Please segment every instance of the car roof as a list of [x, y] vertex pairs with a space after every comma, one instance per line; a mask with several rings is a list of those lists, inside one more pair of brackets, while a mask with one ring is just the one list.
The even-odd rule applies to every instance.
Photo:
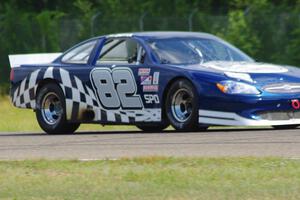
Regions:
[[199, 32], [187, 32], [169, 31], [158, 31], [156, 32], [140, 32], [126, 33], [122, 33], [116, 34], [106, 35], [106, 37], [138, 37], [156, 39], [179, 38], [202, 38], [213, 39], [217, 39], [217, 37], [213, 35], [207, 33]]

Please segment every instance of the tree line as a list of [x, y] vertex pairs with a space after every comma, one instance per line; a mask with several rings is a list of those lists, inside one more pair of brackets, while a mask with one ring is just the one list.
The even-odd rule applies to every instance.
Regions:
[[110, 33], [138, 31], [142, 29], [147, 31], [156, 30], [189, 30], [188, 22], [192, 22], [192, 30], [211, 33], [219, 36], [232, 43], [257, 60], [267, 62], [300, 66], [300, 0], [230, 0], [226, 1], [220, 0], [143, 0], [80, 0], [72, 1], [50, 0], [1, 0], [0, 8], [0, 83], [8, 83], [9, 75], [9, 65], [8, 58], [9, 54], [63, 51], [80, 41], [92, 36]]

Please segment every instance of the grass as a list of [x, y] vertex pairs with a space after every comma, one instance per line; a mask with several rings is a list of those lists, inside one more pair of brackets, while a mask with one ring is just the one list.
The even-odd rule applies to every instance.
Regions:
[[0, 161], [0, 199], [49, 199], [53, 200], [60, 199], [102, 199], [106, 200], [127, 199], [147, 199], [189, 200], [226, 199], [230, 200], [241, 199], [268, 199], [272, 200], [287, 199], [291, 200], [300, 198], [300, 161], [274, 158], [174, 158], [149, 157], [145, 158], [95, 161], [82, 162], [78, 161]]
[[[26, 109], [15, 108], [11, 103], [8, 96], [0, 96], [0, 132], [17, 132], [22, 131], [29, 132], [33, 131], [34, 132], [40, 132], [42, 131], [39, 126], [37, 122], [35, 117], [35, 113], [32, 110]], [[111, 130], [109, 131], [118, 130], [139, 130], [134, 126], [107, 126], [103, 127], [97, 124], [83, 124], [85, 125], [81, 125], [79, 131], [92, 131]]]

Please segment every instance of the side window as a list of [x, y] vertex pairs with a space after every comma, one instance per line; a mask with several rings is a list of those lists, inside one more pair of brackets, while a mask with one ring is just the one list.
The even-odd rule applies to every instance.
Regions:
[[97, 42], [97, 40], [93, 40], [95, 41], [88, 42], [84, 44], [77, 47], [69, 52], [62, 58], [62, 62], [67, 63], [85, 64], [87, 64], [88, 60], [93, 49]]
[[97, 64], [104, 64], [108, 63], [113, 64], [133, 64], [142, 63], [144, 59], [145, 55], [145, 52], [141, 46], [140, 47], [139, 43], [132, 39], [112, 39], [106, 41], [102, 49], [99, 57], [97, 61]]

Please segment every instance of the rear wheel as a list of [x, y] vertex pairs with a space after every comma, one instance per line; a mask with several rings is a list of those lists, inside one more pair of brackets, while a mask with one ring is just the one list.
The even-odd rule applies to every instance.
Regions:
[[296, 125], [281, 125], [273, 126], [274, 129], [279, 129], [277, 130], [283, 129], [281, 130], [286, 129], [295, 129], [300, 126], [300, 124]]
[[40, 126], [46, 133], [51, 134], [58, 134], [73, 133], [77, 130], [80, 125], [79, 123], [69, 123], [66, 119], [66, 109], [64, 97], [63, 93], [59, 87], [59, 86], [53, 83], [49, 83], [41, 88], [37, 95], [37, 102], [36, 117], [38, 122]]
[[166, 102], [165, 111], [169, 120], [171, 124], [176, 130], [183, 131], [197, 131], [206, 130], [208, 127], [199, 127], [198, 120], [198, 96], [196, 91], [192, 84], [188, 80], [184, 79], [180, 79], [172, 84], [167, 94]]

